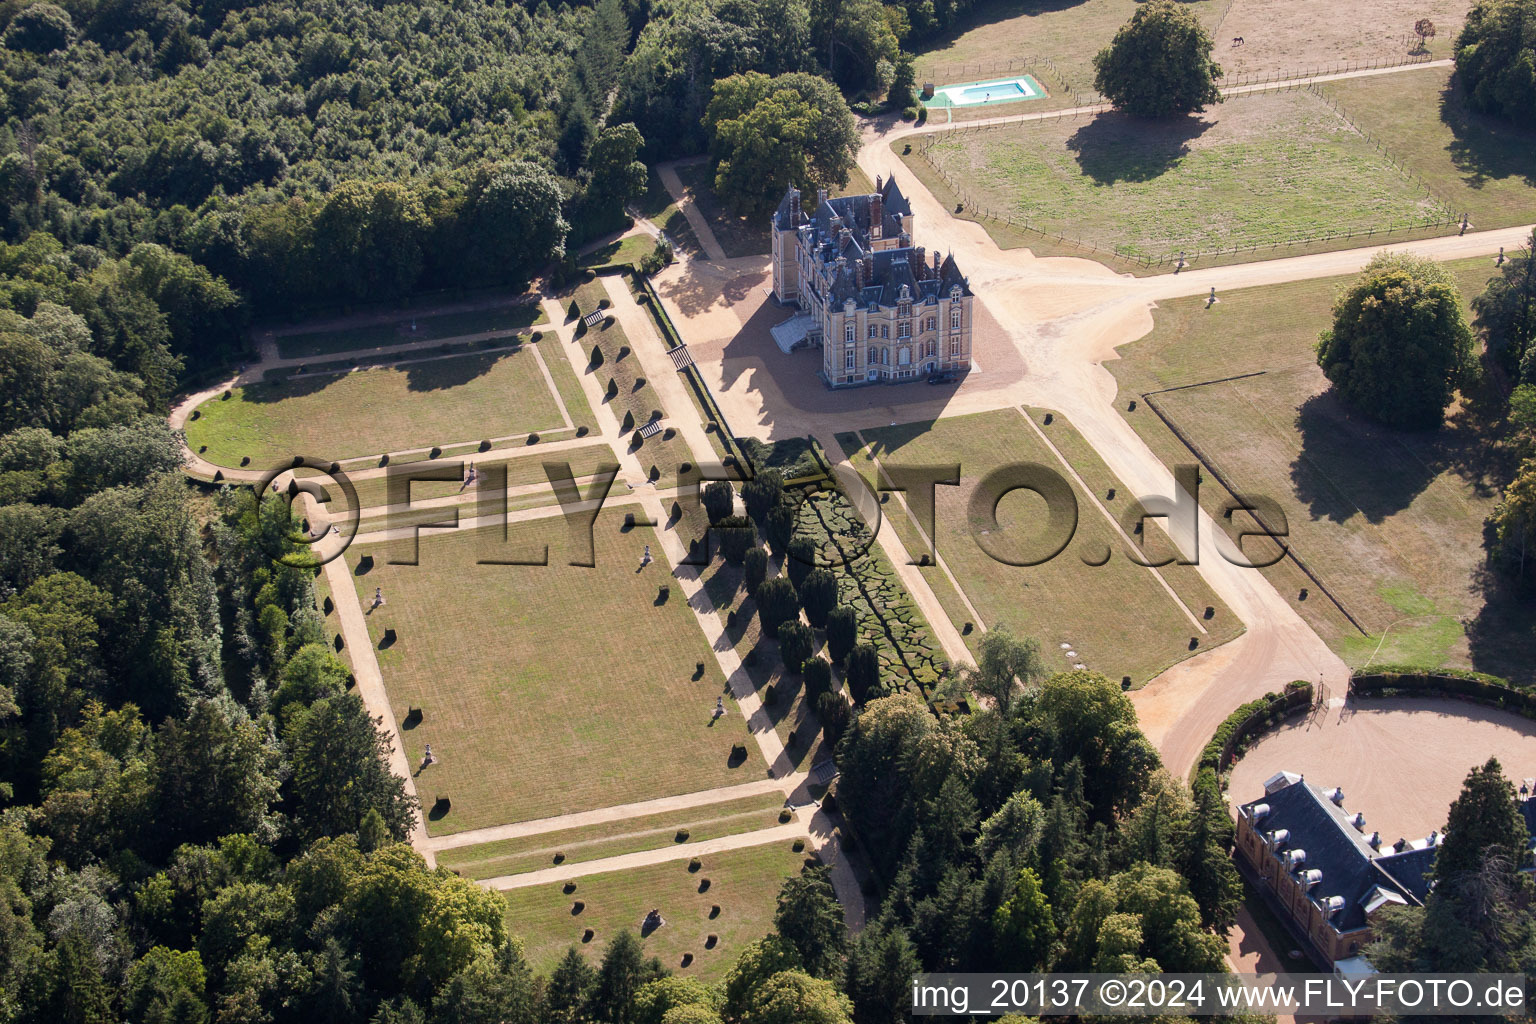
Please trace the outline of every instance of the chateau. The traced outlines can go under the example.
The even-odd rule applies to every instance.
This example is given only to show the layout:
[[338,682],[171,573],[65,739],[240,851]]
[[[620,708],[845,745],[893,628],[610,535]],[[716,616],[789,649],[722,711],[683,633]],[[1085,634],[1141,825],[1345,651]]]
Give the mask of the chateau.
[[908,380],[940,372],[962,373],[969,370],[972,350],[973,294],[951,255],[943,259],[913,244],[911,206],[894,182],[877,179],[875,193],[830,199],[819,189],[817,210],[809,217],[803,214],[799,190],[790,188],[772,218],[773,295],[780,303],[796,305],[803,313],[774,329],[775,339],[785,351],[805,345],[819,346],[823,352],[821,376],[830,387]]

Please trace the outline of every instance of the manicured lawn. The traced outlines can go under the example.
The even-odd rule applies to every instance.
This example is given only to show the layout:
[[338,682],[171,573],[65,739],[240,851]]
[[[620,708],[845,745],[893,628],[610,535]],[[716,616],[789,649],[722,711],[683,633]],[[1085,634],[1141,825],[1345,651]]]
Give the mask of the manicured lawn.
[[1515,127],[1502,119],[1476,114],[1467,109],[1461,90],[1452,87],[1450,68],[1430,68],[1386,76],[1329,82],[1323,87],[1354,123],[1425,180],[1459,212],[1469,213],[1473,228],[1493,228],[1536,221],[1536,133]]
[[[737,784],[762,778],[763,765],[739,715],[714,721],[711,712],[725,682],[692,613],[661,563],[636,571],[644,545],[660,554],[655,533],[643,526],[623,531],[621,511],[602,512],[593,527],[595,569],[567,565],[574,553],[561,518],[511,524],[503,546],[499,529],[426,534],[420,540],[419,565],[390,565],[387,559],[409,554],[408,545],[354,546],[347,555],[365,609],[379,586],[388,603],[368,616],[371,639],[378,648],[386,629],[397,630],[397,640],[377,653],[397,719],[404,722],[411,707],[424,709],[421,724],[402,733],[409,761],[419,765],[427,741],[441,760],[416,779],[426,809],[446,795],[453,804],[446,818],[429,817],[429,830],[440,834]],[[547,543],[549,566],[477,564],[479,558],[535,558]],[[729,765],[732,743],[746,744],[747,762]]]
[[[613,452],[607,444],[595,444],[549,452],[532,445],[524,455],[486,460],[474,459],[474,463],[482,474],[492,467],[503,466],[507,469],[508,488],[549,483],[543,464],[548,461],[568,464],[574,477],[579,480],[596,472],[598,465],[614,462]],[[386,477],[379,476],[352,480],[361,508],[383,507],[388,502]],[[461,493],[460,483],[423,480],[410,484],[410,498],[415,502]],[[346,502],[339,488],[332,488],[332,507],[338,507]],[[461,490],[473,490],[474,485]]]
[[829,194],[834,197],[838,197],[850,195],[866,195],[875,192],[874,184],[863,171],[856,164],[852,169],[848,182],[842,186],[830,190]]
[[[631,818],[594,825],[440,851],[437,856],[438,864],[477,879],[538,870],[560,863],[580,863],[675,845],[680,842],[697,842],[779,826],[785,798],[779,793],[770,793],[707,806]],[[679,840],[680,830],[687,830],[687,836]]]
[[[1072,484],[1078,503],[1078,526],[1069,546],[1056,557],[1038,566],[1010,566],[986,553],[977,539],[991,526],[969,515],[969,503],[979,481],[996,466],[1033,461],[1059,470],[1058,458],[1040,441],[1017,409],[862,431],[881,462],[897,465],[961,464],[961,486],[936,488],[937,548],[989,628],[1005,623],[1017,634],[1037,639],[1051,670],[1067,670],[1078,662],[1115,680],[1127,675],[1137,687],[1170,665],[1190,655],[1190,638],[1199,636],[1199,649],[1207,649],[1239,633],[1241,624],[1185,572],[1167,572],[1164,577],[1210,632],[1202,635],[1149,569],[1129,562],[1120,538],[1078,485]],[[1040,536],[1045,503],[1032,493],[1016,492],[1003,498],[997,509],[999,537],[1026,539]],[[1113,553],[1106,564],[1096,567],[1085,564],[1083,557],[1101,558],[1106,549]],[[1057,437],[1065,424],[1055,413],[1047,436]],[[893,518],[902,514],[894,501],[884,507]],[[1211,620],[1202,620],[1206,604],[1217,609]],[[867,448],[852,455],[855,466],[868,455]],[[1122,489],[1118,501],[1128,500]]]
[[[781,883],[799,871],[806,854],[793,852],[788,842],[738,850],[704,858],[701,871],[689,873],[686,859],[629,871],[578,878],[575,893],[565,894],[560,883],[506,892],[508,932],[522,939],[532,968],[547,973],[571,944],[581,949],[596,964],[609,940],[626,928],[637,935],[648,910],[658,909],[667,923],[643,940],[645,951],[676,973],[708,982],[720,980],[747,945],[770,933]],[[680,967],[683,953],[694,955],[691,967]],[[575,900],[585,903],[579,915],[572,912]],[[590,943],[581,943],[586,929],[594,931]],[[718,937],[712,949],[704,947],[710,935]],[[698,892],[705,878],[710,883],[706,892]]]
[[691,227],[653,167],[648,173],[647,190],[633,205],[640,214],[659,227],[678,250],[697,254],[701,249]]
[[[1484,520],[1500,498],[1500,485],[1512,471],[1469,416],[1457,415],[1446,428],[1431,432],[1400,432],[1370,424],[1334,399],[1313,357],[1317,332],[1327,325],[1334,293],[1350,279],[1335,278],[1226,293],[1212,310],[1196,298],[1160,303],[1152,334],[1120,349],[1121,360],[1105,363],[1122,385],[1117,402],[1127,419],[1165,462],[1188,461],[1191,455],[1139,397],[1148,391],[1258,371],[1263,375],[1157,395],[1154,399],[1236,488],[1276,499],[1286,514],[1292,547],[1370,633],[1363,637],[1288,560],[1266,571],[1278,588],[1348,662],[1358,665],[1371,661],[1471,667],[1529,681],[1535,636],[1518,622],[1528,622],[1532,605],[1482,590]],[[1450,263],[1465,298],[1475,295],[1494,270],[1491,258]],[[1201,498],[1213,509],[1226,496],[1210,474]]]
[[451,357],[335,375],[307,376],[235,389],[231,399],[209,401],[199,408],[200,417],[187,423],[187,440],[195,452],[206,444],[205,458],[217,465],[237,467],[246,456],[257,469],[284,464],[296,454],[334,461],[404,449],[557,429],[565,424],[531,350],[525,346],[511,353]]
[[675,170],[681,182],[692,197],[700,213],[704,216],[726,256],[732,258],[766,254],[771,251],[771,238],[767,216],[750,218],[740,217],[727,210],[715,194],[708,161],[694,163],[675,166]]
[[281,335],[276,340],[282,358],[298,358],[389,346],[434,339],[446,339],[489,332],[517,332],[548,321],[538,302],[506,303],[483,309],[448,313],[412,315],[403,314],[393,322],[334,330],[309,331]]
[[567,307],[573,299],[582,317],[600,309],[606,309],[610,303],[604,282],[595,278],[582,282],[573,291],[562,293],[561,303]]
[[1155,124],[1108,112],[1088,121],[1061,121],[1004,126],[958,136],[935,134],[925,157],[921,142],[913,150],[948,176],[968,201],[1002,220],[1008,217],[1041,231],[1062,234],[1136,258],[1162,258],[1177,253],[1276,243],[1317,236],[1447,220],[1451,212],[1400,171],[1317,97],[1305,92],[1235,98],[1199,117]]
[[624,430],[645,425],[662,412],[660,397],[641,372],[642,368],[621,325],[615,319],[606,319],[600,325],[580,331],[577,339],[590,359],[586,372],[595,374],[604,389],[605,401],[612,405],[615,416]]
[[633,266],[654,250],[657,241],[648,234],[640,233],[615,240],[580,258],[579,265],[585,268],[605,268],[619,266]]
[[[585,427],[590,431],[596,429],[596,421],[584,392],[567,358],[561,350],[559,344],[555,342],[540,349],[540,355],[573,424],[578,428]],[[549,335],[550,340],[554,342],[554,335]]]

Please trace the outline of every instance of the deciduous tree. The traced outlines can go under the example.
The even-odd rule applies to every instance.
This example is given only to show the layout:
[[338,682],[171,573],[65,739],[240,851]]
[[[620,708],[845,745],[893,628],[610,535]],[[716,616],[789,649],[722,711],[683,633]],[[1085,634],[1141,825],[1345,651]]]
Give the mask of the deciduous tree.
[[1317,349],[1318,363],[1345,401],[1373,419],[1394,427],[1420,429],[1438,426],[1455,392],[1473,373],[1472,337],[1454,281],[1439,263],[1407,253],[1380,253],[1370,261],[1356,282],[1342,293],[1334,304],[1332,328],[1323,332]]
[[1536,124],[1536,43],[1530,26],[1536,22],[1536,0],[1479,0],[1472,8],[1456,41],[1455,52],[1457,75],[1475,109],[1501,115],[1517,123]]
[[1130,21],[1120,28],[1110,45],[1094,56],[1095,88],[1123,112],[1140,117],[1161,117],[1198,112],[1221,99],[1216,80],[1222,75],[1221,68],[1210,58],[1214,43],[1192,10],[1172,0],[1151,0],[1137,8]]

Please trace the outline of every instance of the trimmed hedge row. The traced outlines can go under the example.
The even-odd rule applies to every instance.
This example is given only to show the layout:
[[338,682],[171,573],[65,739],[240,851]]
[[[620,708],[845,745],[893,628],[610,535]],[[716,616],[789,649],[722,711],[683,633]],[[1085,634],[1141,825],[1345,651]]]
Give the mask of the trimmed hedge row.
[[1421,668],[1385,666],[1370,672],[1357,672],[1351,676],[1349,691],[1352,696],[1428,695],[1467,700],[1472,702],[1505,709],[1536,720],[1536,694],[1514,686],[1504,679],[1484,673],[1450,669],[1425,670]]
[[1282,693],[1271,693],[1242,705],[1231,713],[1215,731],[1191,771],[1191,780],[1195,779],[1204,769],[1211,769],[1219,780],[1232,763],[1239,746],[1243,741],[1302,710],[1310,707],[1313,699],[1313,684],[1306,681],[1295,681],[1286,685]]

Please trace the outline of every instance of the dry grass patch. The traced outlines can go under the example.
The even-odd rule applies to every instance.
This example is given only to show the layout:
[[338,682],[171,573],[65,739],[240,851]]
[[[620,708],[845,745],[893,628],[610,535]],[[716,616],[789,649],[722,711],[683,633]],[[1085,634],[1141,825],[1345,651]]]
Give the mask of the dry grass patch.
[[[777,894],[784,881],[799,871],[806,855],[793,853],[788,842],[706,856],[698,873],[689,873],[686,859],[628,871],[577,878],[575,892],[567,895],[559,883],[506,891],[508,931],[524,941],[527,958],[535,971],[549,972],[569,946],[576,945],[596,964],[608,942],[625,928],[638,936],[644,916],[655,907],[668,923],[643,940],[644,950],[676,973],[708,982],[720,980],[748,944],[771,932]],[[683,953],[693,953],[691,967],[680,967]],[[585,904],[579,915],[571,912],[576,899]],[[705,893],[698,890],[704,877],[711,883]],[[709,935],[718,937],[712,948],[705,948]],[[592,930],[591,941],[582,943],[583,933]]]
[[[1059,468],[1056,456],[1042,443],[1017,409],[862,431],[871,446],[854,454],[855,464],[872,452],[885,463],[914,465],[961,464],[961,486],[936,488],[936,547],[989,627],[1006,623],[1015,633],[1039,640],[1049,668],[1066,670],[1078,662],[1113,679],[1129,676],[1136,687],[1192,653],[1190,640],[1198,636],[1198,649],[1206,649],[1234,636],[1242,628],[1230,614],[1220,614],[1202,634],[1150,569],[1130,563],[1119,536],[1078,485],[1071,484],[1080,509],[1077,530],[1069,546],[1056,557],[1038,566],[1010,566],[988,555],[977,539],[990,524],[970,516],[969,503],[980,480],[998,466],[1029,461]],[[999,536],[1025,541],[1039,536],[1045,515],[1045,502],[1033,493],[1018,491],[1004,497],[997,507]],[[1199,618],[1207,602],[1204,591],[1184,598]],[[1099,567],[1086,564],[1108,553],[1109,560]],[[1171,553],[1160,549],[1149,539],[1150,554]],[[1054,415],[1050,433],[1061,420]]]
[[595,825],[438,851],[437,863],[476,880],[552,867],[558,854],[560,864],[579,863],[679,845],[678,836],[685,832],[689,843],[776,827],[785,801],[782,794],[772,793],[707,806],[634,817]]
[[[1370,62],[1408,59],[1419,51],[1419,40],[1412,29],[1416,21],[1427,17],[1435,23],[1438,35],[1427,46],[1432,57],[1449,57],[1470,5],[1468,0],[1353,0],[1347,4],[1329,0],[1233,0],[1216,36],[1214,57],[1228,74],[1307,71],[1349,61]],[[1242,46],[1232,47],[1233,37],[1243,37]]]
[[[420,773],[416,786],[429,813],[440,796],[452,799],[447,816],[429,815],[429,831],[440,834],[743,783],[762,777],[762,764],[740,716],[711,717],[724,682],[706,639],[662,561],[636,571],[644,545],[661,555],[656,535],[646,526],[624,530],[621,511],[601,513],[593,528],[595,568],[572,567],[565,525],[560,518],[510,524],[504,546],[498,529],[423,534],[418,565],[388,565],[393,545],[354,546],[346,555],[365,609],[379,586],[388,603],[368,615],[369,628],[411,765],[419,765],[428,741],[441,761]],[[535,557],[548,544],[549,566],[476,564],[479,558]],[[424,710],[419,725],[405,729],[410,707]],[[746,744],[746,763],[732,762],[731,747]]]
[[[1469,415],[1455,414],[1446,428],[1430,432],[1396,432],[1365,421],[1335,400],[1313,358],[1317,332],[1327,325],[1334,294],[1353,278],[1336,278],[1231,292],[1209,311],[1198,298],[1162,303],[1152,334],[1119,350],[1123,359],[1105,364],[1120,382],[1119,409],[1138,399],[1138,410],[1123,415],[1165,462],[1189,461],[1189,453],[1139,397],[1146,392],[1261,370],[1262,375],[1158,395],[1153,400],[1203,450],[1235,489],[1272,497],[1286,512],[1293,548],[1370,634],[1363,637],[1288,560],[1265,570],[1277,587],[1347,661],[1357,665],[1372,661],[1469,667],[1529,681],[1533,636],[1519,621],[1529,621],[1530,604],[1484,589],[1483,525],[1510,470]],[[1449,263],[1465,297],[1476,295],[1495,268],[1488,258]],[[1213,510],[1227,495],[1210,476],[1201,498]]]
[[286,464],[296,454],[331,461],[385,453],[393,450],[559,429],[564,426],[559,410],[531,351],[525,346],[511,353],[461,356],[325,376],[307,376],[233,389],[231,398],[206,401],[186,427],[189,446],[213,464],[234,467],[247,457],[256,469]]
[[[451,461],[472,462],[480,475],[476,484],[461,488],[461,482],[420,480],[410,484],[410,501],[415,502],[474,492],[485,480],[490,471],[498,466],[506,469],[508,488],[548,485],[548,476],[544,467],[546,462],[566,464],[578,481],[591,476],[603,465],[616,462],[608,444],[595,443],[547,452],[537,445],[529,447],[527,454],[486,458],[463,456]],[[382,475],[352,480],[362,509],[385,507],[389,502],[387,478]],[[345,499],[339,488],[329,488],[331,500],[327,507],[337,509],[345,506]],[[547,498],[553,500],[552,491]]]

